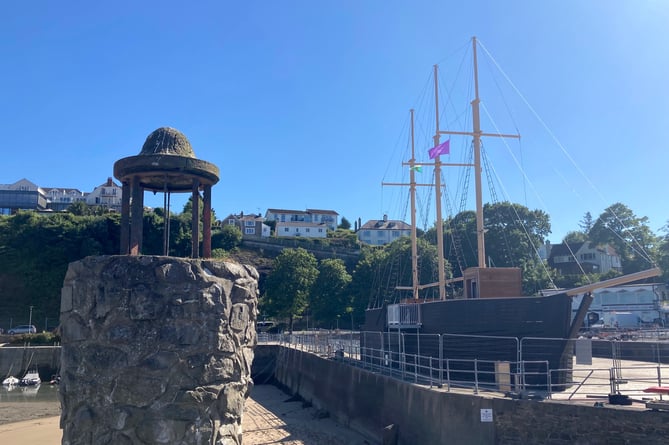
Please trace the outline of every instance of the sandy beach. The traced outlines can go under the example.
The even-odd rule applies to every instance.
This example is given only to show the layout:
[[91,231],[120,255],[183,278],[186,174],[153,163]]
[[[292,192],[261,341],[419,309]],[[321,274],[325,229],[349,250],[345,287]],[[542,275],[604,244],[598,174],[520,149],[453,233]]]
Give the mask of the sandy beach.
[[[254,386],[251,398],[246,401],[243,422],[243,444],[248,445],[282,444],[289,445],[360,445],[373,444],[362,436],[337,423],[325,413],[307,405],[300,401],[294,400],[274,386],[266,385]],[[0,444],[5,445],[60,445],[62,434],[59,426],[60,402],[26,402],[22,403],[2,402],[0,406]]]

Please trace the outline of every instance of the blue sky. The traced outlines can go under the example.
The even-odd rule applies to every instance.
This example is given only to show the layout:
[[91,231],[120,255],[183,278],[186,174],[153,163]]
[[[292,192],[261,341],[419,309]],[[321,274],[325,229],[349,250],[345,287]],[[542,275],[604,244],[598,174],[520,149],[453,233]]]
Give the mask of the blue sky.
[[[656,233],[669,219],[665,196],[668,158],[664,132],[669,128],[669,3],[660,0],[438,1],[357,0],[321,1],[221,1],[177,2],[165,0],[101,2],[73,1],[5,2],[2,6],[3,23],[0,29],[0,54],[2,58],[0,114],[3,130],[1,183],[12,183],[24,177],[44,187],[72,187],[88,192],[107,179],[116,160],[137,154],[149,133],[160,126],[172,126],[187,135],[197,156],[219,166],[222,180],[213,188],[213,205],[219,218],[233,212],[265,212],[267,208],[332,209],[351,221],[388,217],[408,221],[406,189],[380,186],[382,182],[406,181],[408,109],[416,108],[417,160],[426,162],[434,128],[430,80],[434,63],[440,66],[441,129],[467,130],[467,76],[472,35],[477,37],[486,49],[479,49],[483,131],[522,134],[521,141],[484,140],[484,147],[500,180],[495,189],[499,199],[508,199],[551,214],[554,243],[575,228],[587,210],[595,217],[610,204],[622,201],[639,216],[647,216]],[[444,172],[453,208],[459,210],[458,172],[448,167]],[[453,136],[450,155],[441,161],[459,162],[470,140]],[[422,195],[419,221],[434,221],[434,200]],[[147,196],[146,203],[159,206],[163,198]],[[178,212],[186,196],[175,197]],[[429,168],[418,179],[429,180]]]

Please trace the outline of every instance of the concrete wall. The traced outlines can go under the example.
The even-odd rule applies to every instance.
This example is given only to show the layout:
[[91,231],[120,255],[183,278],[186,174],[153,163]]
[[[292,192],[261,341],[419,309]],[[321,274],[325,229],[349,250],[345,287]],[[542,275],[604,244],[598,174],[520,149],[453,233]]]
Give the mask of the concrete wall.
[[19,378],[23,377],[28,366],[32,367],[36,366],[42,380],[47,382],[53,374],[57,373],[60,367],[60,346],[11,347],[5,346],[0,349],[0,380],[4,379],[6,375],[12,375]]
[[[275,375],[277,381],[315,406],[326,410],[341,423],[379,441],[386,426],[393,424],[398,427],[399,444],[513,444],[589,445],[620,444],[665,444],[669,435],[669,413],[639,410],[626,407],[610,407],[600,408],[547,401],[517,400],[490,397],[485,395],[458,394],[397,381],[384,376],[293,349],[281,349],[277,346],[258,346],[255,357],[264,357],[265,366],[270,362],[272,353],[277,355]],[[492,410],[492,422],[483,421],[481,409]]]

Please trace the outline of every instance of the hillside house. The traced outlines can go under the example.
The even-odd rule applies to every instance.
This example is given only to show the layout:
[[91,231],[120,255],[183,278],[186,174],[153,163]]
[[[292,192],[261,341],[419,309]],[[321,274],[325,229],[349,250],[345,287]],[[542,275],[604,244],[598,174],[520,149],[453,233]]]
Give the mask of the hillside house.
[[270,237],[270,227],[264,223],[265,219],[259,214],[245,214],[241,211],[238,215],[230,214],[229,216],[222,220],[222,224],[227,225],[233,225],[239,228],[243,237],[253,238]]
[[373,245],[383,245],[388,244],[401,237],[411,235],[411,226],[403,221],[395,220],[389,220],[386,214],[382,220],[370,220],[361,226],[357,233],[358,240],[363,243]]
[[606,273],[612,270],[622,272],[622,268],[621,259],[613,247],[608,245],[598,246],[588,241],[579,243],[563,243],[554,245],[546,244],[546,253],[549,266],[558,270],[561,274],[566,275],[589,273]]
[[0,214],[10,215],[19,210],[29,210],[46,211],[47,207],[48,199],[44,189],[24,178],[12,184],[0,184]]
[[308,209],[304,211],[296,210],[274,209],[268,209],[265,216],[267,221],[276,221],[275,231],[275,235],[279,237],[289,236],[290,237],[298,236],[316,238],[326,238],[327,232],[336,230],[338,223],[338,213],[331,210]]

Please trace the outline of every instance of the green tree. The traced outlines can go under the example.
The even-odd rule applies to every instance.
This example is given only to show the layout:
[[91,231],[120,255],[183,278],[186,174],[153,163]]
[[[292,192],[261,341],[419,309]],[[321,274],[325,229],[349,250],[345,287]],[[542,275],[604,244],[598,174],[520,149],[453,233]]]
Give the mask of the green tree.
[[648,217],[637,217],[631,209],[622,203],[615,203],[607,208],[597,219],[588,234],[590,240],[599,245],[609,244],[614,247],[621,258],[623,273],[627,274],[637,272],[649,268],[655,263],[654,256],[657,245],[657,239],[648,226]]
[[302,248],[290,249],[283,250],[275,260],[273,269],[266,280],[265,293],[261,302],[263,311],[268,315],[289,319],[289,329],[292,334],[294,318],[301,316],[308,305],[310,291],[319,274],[316,257]]
[[318,266],[319,273],[311,292],[310,307],[315,322],[321,326],[326,326],[337,317],[347,314],[346,308],[352,306],[352,300],[348,291],[348,287],[351,281],[351,276],[346,269],[344,262],[340,259],[323,259]]
[[241,230],[236,225],[226,224],[219,230],[217,230],[212,233],[212,248],[219,248],[230,251],[236,248],[241,244],[243,236]]
[[594,224],[593,218],[590,212],[586,212],[582,220],[580,221],[579,226],[581,228],[581,232],[585,234],[587,234],[592,228]]
[[669,221],[661,230],[665,233],[664,234],[659,242],[658,251],[658,264],[662,270],[663,274],[662,276],[664,280],[669,280]]
[[576,243],[582,243],[587,241],[588,240],[587,235],[586,233],[579,231],[569,231],[565,236],[562,242],[571,244]]
[[342,217],[341,221],[338,227],[339,229],[350,230],[351,228],[351,223],[344,217]]

